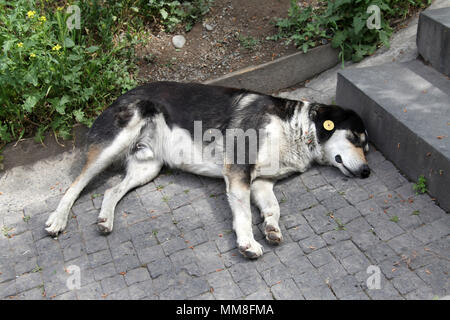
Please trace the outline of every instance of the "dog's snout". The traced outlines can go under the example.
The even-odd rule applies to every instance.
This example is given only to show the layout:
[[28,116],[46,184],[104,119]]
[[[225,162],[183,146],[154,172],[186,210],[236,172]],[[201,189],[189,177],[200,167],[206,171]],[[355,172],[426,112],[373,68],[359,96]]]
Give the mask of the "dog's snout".
[[361,177],[362,178],[364,179],[369,177],[371,171],[368,165],[364,164],[362,168],[360,173]]
[[336,155],[335,157],[335,161],[338,163],[342,164],[343,160],[342,162],[342,159],[340,155]]

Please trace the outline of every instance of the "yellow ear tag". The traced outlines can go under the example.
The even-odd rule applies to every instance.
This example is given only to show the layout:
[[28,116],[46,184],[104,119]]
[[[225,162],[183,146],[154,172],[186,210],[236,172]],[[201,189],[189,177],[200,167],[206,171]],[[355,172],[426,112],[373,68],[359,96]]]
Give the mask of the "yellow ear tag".
[[334,125],[333,121],[329,120],[327,120],[323,122],[323,126],[325,130],[330,131],[334,129]]

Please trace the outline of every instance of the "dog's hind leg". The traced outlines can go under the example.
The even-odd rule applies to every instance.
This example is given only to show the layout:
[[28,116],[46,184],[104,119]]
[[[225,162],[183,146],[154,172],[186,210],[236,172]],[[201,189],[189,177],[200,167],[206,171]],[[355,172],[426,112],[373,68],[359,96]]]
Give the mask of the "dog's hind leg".
[[280,210],[278,202],[275,195],[273,192],[274,181],[263,179],[257,179],[252,182],[251,189],[251,194],[253,202],[255,203],[260,210],[261,215],[264,217],[264,232],[267,241],[274,244],[278,244],[283,240],[279,224]]
[[89,147],[87,161],[80,174],[65,193],[57,208],[50,216],[46,222],[46,231],[50,234],[54,236],[65,229],[70,211],[73,204],[81,192],[91,180],[94,177],[111,164],[114,158],[108,151],[109,147],[104,149],[101,145],[96,145],[94,144]]
[[101,232],[108,233],[112,231],[113,227],[115,207],[125,194],[132,189],[147,183],[154,179],[158,174],[162,166],[162,162],[154,159],[143,161],[138,160],[131,156],[127,165],[127,172],[123,181],[116,186],[107,190],[106,190],[102,204],[101,211],[98,218],[98,227]]

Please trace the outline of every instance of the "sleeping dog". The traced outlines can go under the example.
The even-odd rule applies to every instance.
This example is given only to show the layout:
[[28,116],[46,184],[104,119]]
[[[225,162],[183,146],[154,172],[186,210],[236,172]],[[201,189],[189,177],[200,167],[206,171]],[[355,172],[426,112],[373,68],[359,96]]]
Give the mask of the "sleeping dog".
[[255,203],[264,219],[264,233],[268,242],[278,244],[283,240],[278,222],[280,215],[279,205],[273,191],[274,182],[295,172],[305,172],[313,163],[335,166],[346,176],[365,178],[371,173],[364,155],[368,150],[368,136],[361,118],[355,112],[332,105],[288,100],[245,90],[192,83],[156,82],[140,86],[121,96],[96,119],[88,134],[87,159],[81,173],[66,192],[55,211],[51,214],[46,223],[46,230],[52,235],[56,235],[66,227],[70,209],[81,192],[92,179],[116,160],[126,160],[126,175],[122,182],[105,192],[101,210],[98,217],[98,229],[106,234],[113,230],[115,206],[128,191],[151,181],[157,176],[163,165],[201,175],[224,178],[228,200],[233,216],[233,228],[236,234],[239,251],[248,258],[257,258],[263,254],[262,246],[253,238],[250,200]]

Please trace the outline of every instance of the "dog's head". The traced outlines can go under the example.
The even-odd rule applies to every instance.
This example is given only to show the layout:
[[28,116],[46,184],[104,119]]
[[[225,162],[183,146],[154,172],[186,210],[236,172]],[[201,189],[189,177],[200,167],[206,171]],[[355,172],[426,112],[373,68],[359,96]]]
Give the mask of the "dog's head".
[[354,111],[335,106],[317,104],[311,107],[311,115],[316,127],[317,137],[322,148],[322,156],[318,162],[325,165],[331,165],[337,167],[341,172],[347,176],[355,176],[363,178],[367,178],[370,174],[370,169],[364,154],[369,151],[368,140],[368,136],[363,121]]

